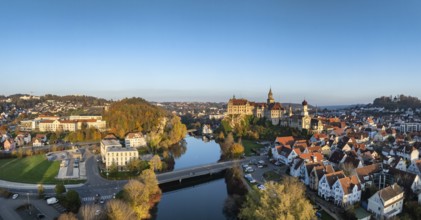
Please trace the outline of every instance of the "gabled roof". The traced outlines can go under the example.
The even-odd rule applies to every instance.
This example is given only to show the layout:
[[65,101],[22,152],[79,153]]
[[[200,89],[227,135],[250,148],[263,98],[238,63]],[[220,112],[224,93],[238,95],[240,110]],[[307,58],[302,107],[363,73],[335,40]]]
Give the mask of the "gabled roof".
[[340,171],[338,171],[333,173],[325,174],[325,177],[330,187],[334,186],[333,185],[338,179],[346,177],[345,176],[345,175],[342,170]]
[[125,138],[128,139],[138,138],[142,138],[143,136],[144,135],[140,132],[136,132],[136,133],[134,132],[130,132],[132,133],[128,133]]
[[355,186],[357,186],[359,191],[360,189],[361,191],[361,186],[359,182],[357,177],[356,176],[352,176],[350,177],[346,177],[339,179],[340,186],[341,186],[343,191],[345,195],[350,194],[351,194],[354,187]]
[[320,162],[315,162],[317,163],[307,163],[305,166],[306,170],[307,168],[307,173],[310,174],[314,167],[322,166],[324,165]]
[[375,173],[379,173],[380,172],[382,168],[380,163],[375,163],[377,164],[373,164],[359,168],[358,168],[355,170],[358,177],[361,183],[366,183],[364,182],[368,181],[367,176],[369,179],[369,176]]
[[277,147],[278,153],[278,154],[284,156],[284,157],[288,157],[289,155],[292,151],[292,149],[290,148],[284,147],[286,146],[282,146],[278,148]]
[[354,168],[357,168],[360,162],[361,161],[357,158],[349,156],[347,156],[344,161],[343,164],[352,164]]
[[341,163],[340,162],[343,158],[345,154],[340,150],[335,150],[331,155],[329,159],[330,162],[337,164]]
[[321,147],[319,146],[313,146],[315,147],[311,147],[307,148],[309,152],[321,152]]
[[383,201],[383,205],[384,204],[389,200],[397,196],[402,193],[403,193],[403,189],[397,184],[396,183],[392,185],[382,189],[377,192],[379,196]]
[[275,142],[278,142],[279,144],[286,145],[292,145],[294,141],[295,140],[293,136],[285,136],[281,137],[277,137]]

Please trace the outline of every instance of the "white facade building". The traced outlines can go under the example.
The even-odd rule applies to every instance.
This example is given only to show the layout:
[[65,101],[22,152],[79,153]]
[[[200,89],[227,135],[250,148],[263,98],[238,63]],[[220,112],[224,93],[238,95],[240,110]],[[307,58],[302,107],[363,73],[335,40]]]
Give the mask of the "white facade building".
[[373,196],[368,199],[368,210],[374,214],[376,218],[380,219],[385,218],[390,218],[397,215],[402,212],[403,203],[404,197],[404,190],[396,183],[376,192]]

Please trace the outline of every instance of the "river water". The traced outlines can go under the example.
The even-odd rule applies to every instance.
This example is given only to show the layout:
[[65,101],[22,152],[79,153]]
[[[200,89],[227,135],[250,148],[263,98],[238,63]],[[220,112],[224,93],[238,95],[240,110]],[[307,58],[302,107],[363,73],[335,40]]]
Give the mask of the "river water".
[[[157,219],[183,219],[181,220],[198,219],[203,220],[208,219],[210,220],[225,219],[223,212],[223,204],[228,195],[224,179],[218,179],[206,183],[174,191],[164,193],[158,206],[157,215]],[[201,139],[197,139],[193,137],[186,137],[186,152],[175,160],[175,170],[193,166],[217,162],[220,157],[220,146],[212,140],[208,142],[205,142]]]

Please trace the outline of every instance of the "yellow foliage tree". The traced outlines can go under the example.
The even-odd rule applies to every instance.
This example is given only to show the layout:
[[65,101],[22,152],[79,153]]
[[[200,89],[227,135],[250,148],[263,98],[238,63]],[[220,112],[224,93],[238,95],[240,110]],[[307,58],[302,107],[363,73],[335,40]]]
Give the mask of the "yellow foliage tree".
[[310,220],[315,218],[315,212],[309,200],[305,196],[305,186],[295,178],[287,177],[279,184],[274,182],[269,182],[265,184],[266,190],[260,191],[251,190],[248,194],[246,200],[240,212],[239,217],[246,220],[288,220]]

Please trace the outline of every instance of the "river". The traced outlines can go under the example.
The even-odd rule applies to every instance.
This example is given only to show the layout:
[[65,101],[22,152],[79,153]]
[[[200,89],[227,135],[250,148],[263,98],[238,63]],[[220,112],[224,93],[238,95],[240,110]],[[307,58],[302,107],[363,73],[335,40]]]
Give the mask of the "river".
[[[185,220],[192,219],[210,219],[208,220],[226,219],[223,213],[223,208],[224,202],[228,195],[224,179],[222,178],[198,185],[174,191],[164,193],[158,205],[157,215],[157,219],[181,219]],[[186,137],[186,152],[180,157],[175,160],[175,169],[177,169],[216,162],[220,159],[220,146],[212,140],[207,142],[191,137]]]

